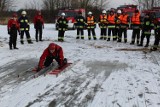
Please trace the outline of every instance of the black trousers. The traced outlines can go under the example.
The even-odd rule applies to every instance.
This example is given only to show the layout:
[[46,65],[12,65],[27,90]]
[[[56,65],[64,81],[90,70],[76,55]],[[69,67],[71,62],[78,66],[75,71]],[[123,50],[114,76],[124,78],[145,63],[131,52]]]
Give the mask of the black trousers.
[[[53,61],[54,58],[57,62],[59,66],[61,64],[60,59],[59,57],[48,56],[45,61],[44,64],[45,67],[48,67]],[[64,58],[62,66],[63,65],[67,63],[67,59],[65,58]]]
[[151,34],[144,34],[144,31],[143,31],[141,36],[141,40],[140,44],[144,45],[143,44],[143,41],[146,36],[147,41],[146,44],[147,45],[149,45],[150,39]]
[[13,45],[13,48],[16,48],[17,35],[17,30],[15,31],[11,31],[9,39],[9,47],[11,50]]
[[132,36],[132,40],[130,41],[134,44],[135,43],[135,39],[137,39],[137,44],[139,44],[140,39],[139,41],[140,37],[140,29],[133,29]]
[[58,35],[58,40],[62,40],[63,42],[64,36],[65,31],[63,30],[59,30]]
[[38,40],[38,34],[39,36],[39,41],[42,41],[42,28],[36,28],[36,36],[35,37],[37,42]]
[[60,59],[57,57],[47,56],[47,57],[44,63],[44,66],[47,67],[53,62],[53,59],[55,59],[59,65],[60,63]]
[[84,31],[83,30],[85,29],[81,28],[77,28],[77,35],[81,35],[79,34],[84,35]]
[[155,39],[154,43],[155,44],[153,45],[158,47],[160,40],[160,29],[156,31]]
[[127,29],[123,28],[120,28],[119,31],[118,39],[121,40],[122,40],[122,36],[124,33],[124,41],[128,40],[127,39]]
[[24,32],[26,35],[26,36],[28,43],[31,43],[31,39],[30,34],[28,30],[25,30],[21,31],[21,37],[20,35],[21,43],[23,42]]
[[95,30],[93,29],[88,29],[88,36],[91,36],[91,32],[93,37],[94,36],[97,34],[95,34]]
[[106,36],[107,34],[107,29],[105,28],[101,28],[101,36]]
[[114,40],[118,39],[114,36],[116,36],[115,32],[115,28],[108,28],[108,39],[112,38],[111,37],[111,31],[112,33],[113,40]]
[[91,39],[91,32],[93,37],[95,40],[96,38],[95,29],[93,28],[89,29],[88,30],[88,39]]

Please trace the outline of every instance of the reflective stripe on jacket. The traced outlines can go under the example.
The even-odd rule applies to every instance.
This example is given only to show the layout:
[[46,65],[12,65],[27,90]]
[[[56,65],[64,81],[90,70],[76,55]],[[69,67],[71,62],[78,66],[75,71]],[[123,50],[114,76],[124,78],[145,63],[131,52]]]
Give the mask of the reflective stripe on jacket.
[[87,20],[87,24],[90,25],[94,25],[95,24],[94,19],[94,17],[93,16],[89,17],[88,15]]
[[99,19],[100,23],[107,23],[107,15],[100,15],[100,21]]

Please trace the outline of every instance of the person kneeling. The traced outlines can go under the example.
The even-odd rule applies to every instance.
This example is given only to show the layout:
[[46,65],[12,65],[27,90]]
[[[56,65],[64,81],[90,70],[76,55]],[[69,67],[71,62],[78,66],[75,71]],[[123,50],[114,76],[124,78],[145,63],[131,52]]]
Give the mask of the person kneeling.
[[66,63],[67,65],[67,60],[68,59],[64,58],[63,54],[63,50],[62,47],[54,43],[50,43],[49,45],[44,51],[40,58],[37,70],[37,72],[44,68],[50,66],[48,65],[52,64],[53,60],[55,59],[57,62],[59,66],[59,68],[63,67]]

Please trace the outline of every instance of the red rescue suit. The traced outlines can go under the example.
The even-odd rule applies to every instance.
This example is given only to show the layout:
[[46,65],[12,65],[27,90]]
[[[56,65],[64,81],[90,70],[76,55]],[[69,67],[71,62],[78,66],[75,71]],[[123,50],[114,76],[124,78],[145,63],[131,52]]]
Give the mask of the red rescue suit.
[[41,68],[41,69],[46,66],[45,63],[45,62],[48,57],[52,59],[53,60],[54,59],[58,62],[59,66],[63,66],[63,61],[64,59],[62,47],[58,46],[60,45],[55,44],[55,50],[52,54],[51,52],[50,54],[49,47],[46,48],[40,58],[39,65],[37,66]]

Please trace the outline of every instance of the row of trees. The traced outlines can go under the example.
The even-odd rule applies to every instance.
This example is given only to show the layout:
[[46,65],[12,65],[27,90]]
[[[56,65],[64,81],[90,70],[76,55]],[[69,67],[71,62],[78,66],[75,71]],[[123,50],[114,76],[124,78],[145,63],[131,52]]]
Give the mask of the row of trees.
[[[109,3],[108,1],[110,0],[40,0],[42,1],[36,0],[32,0],[30,3],[26,4],[25,3],[24,9],[28,11],[26,12],[29,12],[28,16],[29,14],[30,16],[28,17],[33,17],[33,16],[32,12],[33,13],[35,14],[35,10],[41,10],[43,15],[44,15],[45,21],[49,22],[53,22],[55,17],[56,17],[57,14],[59,9],[66,8],[74,8],[72,9],[79,8],[83,8],[87,11],[86,12],[90,11],[94,11],[94,12],[96,16],[100,13],[102,9],[106,9]],[[14,9],[15,5],[13,4],[16,3],[16,0],[0,0],[0,12],[3,13],[5,11],[4,15],[5,14],[7,13],[5,12],[11,10],[9,9]],[[21,11],[20,9],[19,11]]]
[[0,12],[2,12],[8,10],[12,7],[14,7],[14,0],[0,0]]
[[[87,10],[94,7],[95,8],[103,10],[101,9],[105,8],[106,9],[109,3],[109,0],[41,0],[41,2],[38,0],[33,0],[33,1],[25,5],[24,9],[40,9],[47,10],[51,11],[56,10],[60,8],[65,8],[63,7],[70,8],[85,8]],[[153,7],[159,7],[160,5],[160,0],[132,0],[137,4],[138,4],[140,9],[151,9]],[[0,12],[2,11],[6,11],[14,8],[15,6],[15,4],[17,0],[0,0]]]
[[89,7],[96,7],[100,9],[102,9],[103,6],[105,9],[108,3],[108,0],[43,0],[43,3],[44,9],[51,10],[53,10],[65,7],[70,8],[83,8],[87,9]]
[[134,2],[140,7],[138,8],[142,10],[147,9],[152,9],[154,7],[160,7],[160,0],[134,0]]
[[[64,8],[84,8],[88,13],[88,11],[92,11],[95,15],[95,16],[99,16],[97,15],[100,14],[101,10],[106,9],[108,8],[109,4],[109,0],[40,0],[32,0],[32,1],[25,5],[23,9],[27,10],[29,17],[32,18],[36,11],[37,10],[42,10],[42,14],[44,15],[45,21],[49,22],[53,22],[55,17],[56,17],[58,10]],[[17,0],[0,0],[0,9],[1,15],[0,17],[7,13],[8,14],[12,13],[13,12],[8,12],[16,7],[15,5]],[[156,7],[160,6],[160,0],[134,0],[134,2],[140,7],[138,8],[142,10],[145,9],[151,9],[152,7]],[[18,12],[20,15],[20,11],[22,11],[23,10],[19,10]]]

